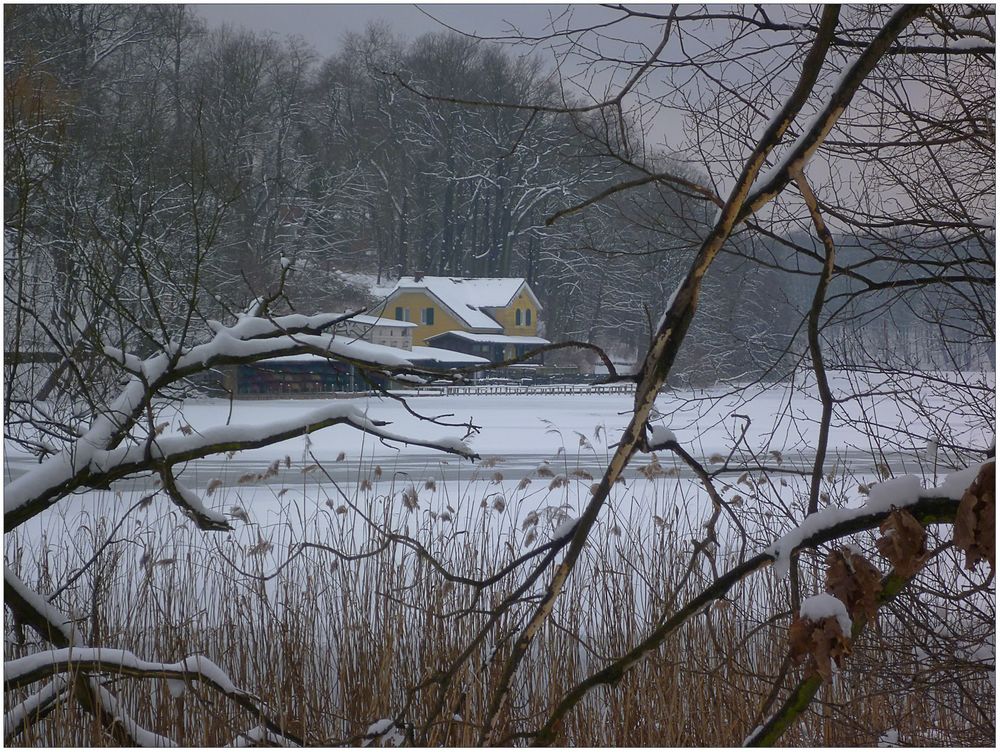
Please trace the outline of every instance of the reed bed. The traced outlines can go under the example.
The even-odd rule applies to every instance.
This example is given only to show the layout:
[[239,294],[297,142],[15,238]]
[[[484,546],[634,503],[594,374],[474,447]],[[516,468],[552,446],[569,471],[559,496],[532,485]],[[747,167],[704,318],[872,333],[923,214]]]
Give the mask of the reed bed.
[[[98,552],[95,562],[52,602],[77,617],[90,644],[127,649],[148,660],[176,661],[194,653],[208,656],[240,686],[260,698],[268,712],[311,745],[360,744],[374,720],[394,717],[412,696],[406,718],[420,722],[436,699],[435,691],[411,692],[413,687],[457,658],[520,579],[515,576],[482,591],[450,581],[408,545],[391,541],[380,550],[381,529],[404,533],[422,544],[451,574],[483,578],[551,535],[585,500],[589,480],[566,466],[565,483],[539,476],[527,484],[504,480],[501,464],[462,484],[394,477],[391,468],[359,468],[359,481],[347,489],[305,479],[299,487],[237,486],[220,488],[212,499],[230,512],[237,530],[229,534],[203,534],[161,499],[134,511],[116,528],[130,500],[96,492],[81,501],[79,515],[63,514],[44,537],[25,537],[16,531],[6,536],[6,562],[43,593],[51,595]],[[640,641],[663,617],[733,563],[741,550],[731,529],[720,523],[721,544],[713,562],[702,556],[689,571],[693,538],[704,534],[705,501],[694,485],[666,474],[621,487],[586,549],[584,558],[518,674],[497,727],[510,745],[538,726],[566,690]],[[741,582],[731,595],[698,615],[614,686],[594,689],[565,720],[557,743],[574,746],[737,746],[755,725],[787,652],[788,584],[766,572]],[[977,742],[991,722],[970,713],[969,702],[994,695],[984,673],[969,673],[963,700],[952,686],[886,678],[920,674],[913,656],[897,649],[904,622],[888,612],[812,708],[782,741],[790,745],[871,746],[890,728],[912,743]],[[160,680],[127,680],[112,685],[138,722],[187,746],[225,746],[260,721],[197,683],[180,689]],[[448,687],[442,712],[427,739],[428,745],[465,746],[476,744],[478,725],[537,590],[506,612]],[[82,746],[108,744],[98,723],[71,703],[54,712],[17,740],[23,745]],[[27,654],[39,644],[6,623],[5,660]],[[751,549],[772,533],[755,524]],[[22,700],[35,687],[8,694],[8,706]],[[818,589],[818,568],[802,581],[807,588]],[[787,690],[800,674],[794,669],[782,681]]]

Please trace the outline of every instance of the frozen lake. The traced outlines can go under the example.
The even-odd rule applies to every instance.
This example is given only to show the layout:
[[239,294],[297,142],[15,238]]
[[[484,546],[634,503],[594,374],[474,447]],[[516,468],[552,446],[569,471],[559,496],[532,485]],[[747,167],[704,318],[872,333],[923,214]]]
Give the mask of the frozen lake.
[[[415,479],[474,480],[501,472],[505,478],[517,480],[532,474],[541,461],[550,461],[556,474],[578,470],[599,478],[631,413],[631,395],[566,395],[430,396],[409,399],[413,411],[450,423],[474,422],[479,431],[466,440],[481,456],[487,468],[428,448],[379,441],[347,426],[333,426],[310,435],[228,457],[220,455],[189,463],[182,472],[189,487],[203,487],[215,479],[230,487],[247,473],[260,471],[276,460],[290,459],[295,465],[266,480],[272,486],[302,484],[301,463],[312,464],[314,457],[337,482],[360,482],[377,464],[386,475]],[[718,391],[662,393],[657,401],[657,424],[672,428],[679,442],[707,467],[714,470],[733,447],[748,418],[750,425],[733,461],[735,465],[755,464],[750,450],[769,467],[779,464],[786,469],[811,470],[817,431],[818,403],[809,394],[779,386],[760,390],[748,404]],[[190,425],[195,431],[222,424],[259,426],[262,433],[275,420],[308,413],[323,402],[307,400],[228,401],[224,400],[190,400],[179,407],[169,406],[157,420],[169,421],[168,435]],[[898,472],[914,472],[924,447],[884,447],[876,460],[859,423],[841,420],[832,428],[827,470],[847,469],[860,474],[872,474],[879,462]],[[387,421],[396,434],[427,438],[465,435],[465,428],[434,425],[409,414],[397,400],[364,397],[348,400],[372,418]],[[33,459],[7,451],[4,466],[7,482],[33,467]],[[914,416],[902,414],[892,402],[878,416],[879,424],[914,426]],[[137,478],[115,486],[121,490],[149,488],[150,478]],[[645,460],[641,455],[633,459],[632,476]],[[679,477],[691,477],[691,470],[678,463]],[[314,472],[307,481],[326,481],[324,474]],[[661,453],[661,461],[673,460],[668,453]]]
[[[453,423],[473,422],[479,430],[467,440],[483,459],[474,463],[427,448],[376,440],[348,426],[335,426],[265,448],[191,462],[181,470],[185,484],[201,492],[207,505],[228,512],[235,506],[247,509],[261,523],[277,524],[294,506],[309,514],[344,494],[355,497],[369,483],[373,494],[394,497],[410,485],[421,490],[421,509],[478,505],[492,493],[525,500],[527,504],[582,506],[593,481],[599,479],[632,410],[631,395],[558,395],[432,396],[412,398],[409,405],[418,413]],[[673,429],[680,444],[713,472],[743,436],[729,471],[720,475],[718,485],[736,494],[738,477],[746,467],[779,467],[790,486],[802,486],[799,474],[811,470],[817,433],[818,401],[807,391],[775,385],[757,389],[750,400],[721,390],[667,392],[657,398],[655,423]],[[906,413],[895,399],[887,399],[861,412],[839,416],[832,427],[826,472],[844,479],[843,492],[853,498],[859,479],[874,479],[888,467],[892,474],[923,473],[929,479],[949,471],[927,454],[920,415]],[[259,427],[262,433],[271,422],[317,409],[323,401],[301,400],[236,401],[193,400],[165,408],[157,420],[169,422],[166,435],[190,428],[196,431],[226,423]],[[689,468],[667,451],[657,456],[667,474],[654,484],[640,473],[651,457],[637,454],[624,474],[626,485],[616,492],[622,505],[646,507],[650,499],[681,499],[693,514],[705,495]],[[19,532],[31,538],[51,528],[74,529],[74,519],[94,513],[115,516],[153,488],[153,478],[143,476],[116,484],[110,492],[90,491],[67,499],[26,524]],[[464,437],[464,429],[430,424],[408,413],[397,400],[361,396],[349,401],[374,419],[389,421],[393,433],[423,438]],[[903,427],[913,433],[906,443],[871,445],[863,428],[873,415],[882,431]],[[8,482],[33,466],[32,459],[8,450],[3,465]],[[537,471],[547,461],[552,474],[567,476],[568,482],[556,491],[549,488],[550,477]],[[965,431],[967,446],[985,446],[992,438]],[[255,477],[280,460],[279,472],[262,480]],[[155,507],[165,511],[172,506],[159,496]],[[438,490],[423,490],[430,480]]]

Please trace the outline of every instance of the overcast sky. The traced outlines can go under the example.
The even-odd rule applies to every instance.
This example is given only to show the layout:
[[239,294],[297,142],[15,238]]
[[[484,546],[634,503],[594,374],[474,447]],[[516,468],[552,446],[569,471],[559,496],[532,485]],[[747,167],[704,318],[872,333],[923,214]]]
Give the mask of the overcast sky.
[[[381,20],[389,22],[397,34],[412,38],[428,32],[445,30],[434,18],[462,31],[484,35],[509,34],[513,25],[528,33],[544,33],[550,21],[567,12],[568,5],[456,4],[384,4],[234,4],[199,4],[192,6],[212,26],[227,24],[258,32],[273,32],[280,36],[300,35],[324,58],[336,52],[344,33],[363,30],[370,21]],[[584,18],[607,17],[607,11],[598,7],[577,5],[570,11],[574,20],[579,21]],[[558,23],[563,24],[567,18],[563,15]]]

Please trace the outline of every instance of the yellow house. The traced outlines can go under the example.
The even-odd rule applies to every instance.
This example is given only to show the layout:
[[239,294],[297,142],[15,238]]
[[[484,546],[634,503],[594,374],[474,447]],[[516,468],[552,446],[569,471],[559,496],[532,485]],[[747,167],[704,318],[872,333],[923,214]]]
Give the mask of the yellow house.
[[486,357],[493,361],[514,357],[549,342],[538,336],[541,305],[524,278],[464,278],[419,276],[401,278],[386,300],[382,315],[387,318],[411,322],[417,326],[412,330],[413,345],[430,345]]

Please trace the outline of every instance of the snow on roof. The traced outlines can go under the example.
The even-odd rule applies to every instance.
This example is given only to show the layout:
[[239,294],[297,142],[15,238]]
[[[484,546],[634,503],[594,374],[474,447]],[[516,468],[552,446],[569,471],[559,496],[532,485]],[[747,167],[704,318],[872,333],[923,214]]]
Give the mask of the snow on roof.
[[394,291],[409,290],[424,290],[435,297],[458,316],[469,328],[502,331],[502,326],[482,309],[495,308],[503,308],[510,304],[526,282],[524,278],[468,278],[423,276],[418,282],[414,277],[401,277]]
[[487,364],[491,362],[486,358],[441,348],[421,346],[414,346],[410,354],[410,359],[416,362],[430,360],[438,362],[450,363]]
[[522,345],[537,345],[539,346],[551,344],[549,340],[535,336],[521,336],[513,335],[473,333],[457,330],[452,330],[427,338],[430,340],[449,335],[453,335],[466,340],[479,343]]
[[359,314],[351,317],[344,322],[347,323],[356,323],[367,326],[377,326],[379,327],[386,326],[409,328],[417,327],[417,323],[376,316],[371,316],[363,314]]
[[258,361],[259,364],[294,361],[318,361],[337,360],[343,355],[387,366],[410,366],[411,351],[386,345],[382,345],[340,335],[333,337],[327,336],[310,338],[300,334],[295,339],[330,351],[330,357],[308,353],[292,355],[281,355]]
[[[451,363],[488,364],[489,360],[485,358],[456,351],[441,348],[421,346],[415,346],[410,350],[403,350],[387,346],[378,346],[383,353],[393,353],[405,358],[408,362],[431,361]],[[328,357],[316,354],[307,353],[303,354],[280,356],[257,362],[261,365],[295,362],[326,362],[338,359],[334,356]]]

